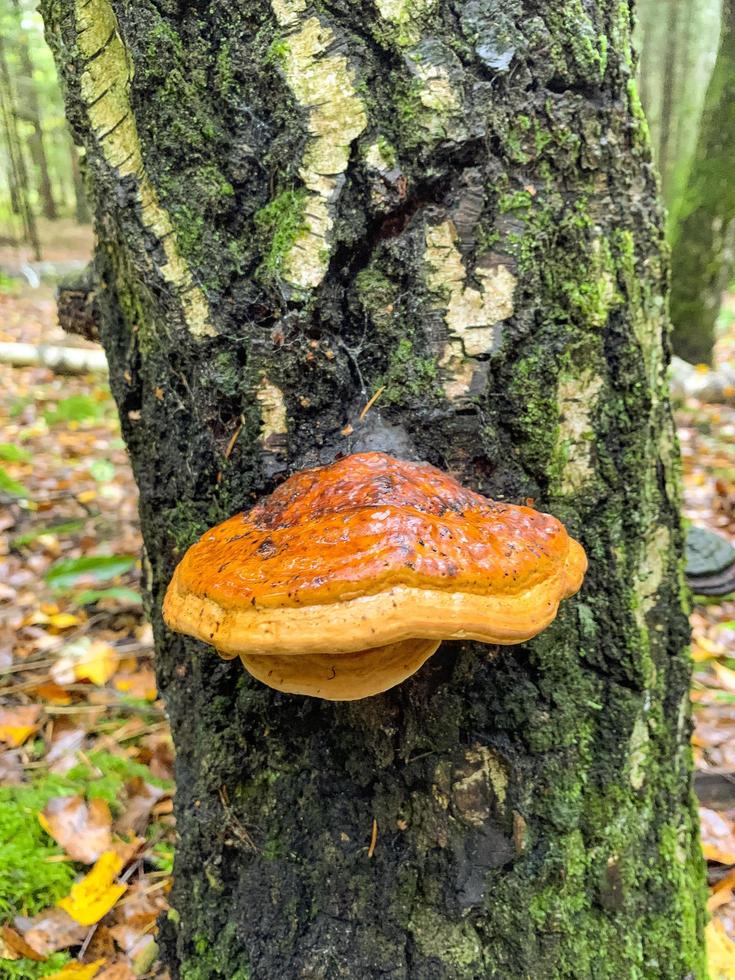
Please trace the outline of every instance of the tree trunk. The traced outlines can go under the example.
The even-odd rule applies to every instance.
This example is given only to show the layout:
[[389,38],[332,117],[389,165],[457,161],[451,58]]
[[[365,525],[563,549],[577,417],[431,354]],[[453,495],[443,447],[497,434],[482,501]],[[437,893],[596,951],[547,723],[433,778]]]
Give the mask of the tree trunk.
[[26,34],[21,23],[22,10],[19,0],[14,0],[13,5],[17,20],[16,45],[22,86],[24,109],[24,117],[32,127],[28,142],[29,149],[38,180],[38,192],[44,217],[50,220],[56,219],[58,215],[53,193],[44,141],[40,110],[34,77],[33,67]]
[[68,141],[70,167],[73,184],[75,203],[75,217],[78,224],[88,224],[91,220],[91,214],[87,200],[83,177],[79,157],[79,151],[70,135]]
[[719,313],[723,290],[728,286],[733,269],[733,250],[735,246],[735,184],[731,178],[735,156],[735,1],[727,0],[723,6],[722,34],[716,65],[708,88],[696,154],[687,188],[678,210],[672,250],[671,316],[674,325],[673,344],[677,355],[691,362],[712,362],[716,318]]
[[[278,0],[200,5],[44,0],[47,29],[66,83],[69,115],[84,145],[96,192],[98,298],[113,387],[138,484],[158,670],[177,746],[177,850],[173,909],[161,933],[163,953],[177,979],[628,977],[702,978],[702,870],[690,784],[687,620],[682,607],[676,449],[664,375],[667,357],[661,218],[631,61],[629,7],[615,2],[496,4],[490,0],[376,0],[375,5]],[[416,676],[384,695],[349,704],[278,695],[198,643],[165,630],[159,613],[163,592],[183,550],[214,522],[251,505],[289,473],[366,447],[432,461],[484,493],[553,511],[585,544],[592,564],[582,593],[535,642],[499,651],[473,643],[447,643]],[[383,395],[360,423],[361,408],[379,388]]]

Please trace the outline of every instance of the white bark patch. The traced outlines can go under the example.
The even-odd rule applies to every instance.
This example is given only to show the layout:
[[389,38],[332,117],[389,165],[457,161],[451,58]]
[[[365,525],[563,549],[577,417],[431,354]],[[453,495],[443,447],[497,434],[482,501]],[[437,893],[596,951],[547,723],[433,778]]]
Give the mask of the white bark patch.
[[78,46],[84,62],[80,79],[81,98],[86,107],[91,129],[103,158],[122,177],[135,176],[137,195],[143,226],[154,235],[162,247],[166,262],[158,270],[178,296],[187,328],[194,337],[214,336],[216,332],[211,324],[208,303],[202,291],[194,282],[189,267],[179,251],[174,228],[168,213],[159,202],[156,192],[145,170],[137,127],[130,100],[130,86],[133,70],[119,32],[114,12],[108,0],[75,0],[75,14]]
[[368,167],[382,174],[389,173],[396,165],[396,150],[386,141],[376,141],[368,145],[363,156]]
[[261,422],[261,430],[260,439],[261,443],[266,450],[277,453],[285,451],[284,437],[287,433],[287,412],[283,392],[269,380],[264,374],[256,390],[255,396],[260,408]]
[[644,718],[638,717],[635,722],[629,743],[629,752],[628,756],[629,768],[629,781],[634,790],[640,790],[644,784],[646,776],[649,739],[648,726]]
[[655,604],[659,590],[664,579],[668,563],[668,559],[671,543],[670,530],[665,526],[658,526],[646,539],[642,557],[636,573],[636,588],[639,600],[636,610],[636,618],[640,629],[647,629],[645,616]]
[[299,174],[309,193],[304,212],[305,229],[300,232],[283,262],[282,275],[285,281],[299,288],[314,288],[322,281],[328,266],[335,207],[343,185],[352,143],[367,127],[367,113],[362,99],[357,95],[352,73],[345,55],[331,52],[337,40],[333,30],[314,15],[301,22],[299,16],[306,8],[305,0],[271,0],[271,6],[281,27],[288,29],[283,40],[283,69],[288,84],[297,102],[307,110],[309,137]]
[[557,391],[560,417],[557,453],[565,462],[558,492],[562,494],[574,493],[581,489],[593,474],[593,434],[592,415],[604,380],[590,369],[575,377],[562,376]]
[[396,40],[398,44],[405,45],[415,44],[420,38],[421,33],[420,22],[422,17],[436,8],[438,0],[376,0],[376,5],[381,18],[388,22],[396,28]]
[[458,235],[453,221],[448,220],[438,225],[429,226],[426,231],[425,260],[428,268],[427,285],[441,302],[450,337],[438,363],[445,373],[444,390],[448,398],[455,399],[464,396],[469,390],[476,364],[473,359],[488,354],[498,346],[502,332],[502,322],[513,314],[513,296],[517,280],[507,266],[491,262],[487,257],[480,257],[474,273],[475,283],[470,284],[458,245]]

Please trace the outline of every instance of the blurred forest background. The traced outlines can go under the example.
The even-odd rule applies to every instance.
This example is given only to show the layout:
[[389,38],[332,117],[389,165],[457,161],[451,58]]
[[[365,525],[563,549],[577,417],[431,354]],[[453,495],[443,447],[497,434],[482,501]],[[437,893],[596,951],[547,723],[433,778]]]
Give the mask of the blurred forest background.
[[[152,667],[152,641],[141,603],[136,493],[106,380],[104,356],[93,338],[66,335],[58,325],[54,297],[59,284],[82,275],[92,244],[91,218],[84,188],[84,162],[66,123],[54,65],[33,0],[0,0],[0,685],[0,976],[112,980],[165,976],[156,963],[155,920],[166,907],[174,834],[171,800],[173,753]],[[735,206],[735,0],[639,0],[637,7],[640,61],[637,84],[658,169],[671,249],[674,364],[671,378],[683,457],[685,518],[693,525],[721,535],[720,568],[699,570],[733,589],[735,571],[735,297],[732,292]],[[692,614],[695,723],[694,748],[710,889],[708,943],[712,978],[735,980],[735,594],[697,595]]]

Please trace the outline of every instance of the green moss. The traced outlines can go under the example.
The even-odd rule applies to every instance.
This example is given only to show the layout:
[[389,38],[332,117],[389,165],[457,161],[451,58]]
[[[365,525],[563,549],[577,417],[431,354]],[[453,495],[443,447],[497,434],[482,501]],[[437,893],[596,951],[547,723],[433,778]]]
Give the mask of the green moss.
[[439,395],[437,383],[438,368],[436,358],[420,357],[414,353],[413,342],[403,337],[391,353],[386,373],[377,381],[377,386],[385,388],[382,399],[385,404],[406,404],[418,398],[433,398]]
[[283,191],[255,214],[255,227],[270,239],[261,269],[270,276],[278,276],[283,268],[283,262],[300,234],[308,229],[304,219],[304,211],[308,198],[308,192],[304,189]]
[[515,192],[504,194],[498,199],[498,209],[500,213],[504,213],[519,210],[524,210],[530,208],[533,204],[533,197],[528,191],[516,191]]
[[416,911],[409,922],[408,928],[416,944],[425,956],[435,957],[443,965],[447,972],[442,975],[460,980],[471,980],[478,976],[485,975],[483,949],[482,943],[477,932],[470,922],[448,922],[445,916],[424,908]]
[[102,798],[109,803],[114,813],[120,808],[118,803],[125,780],[138,776],[153,784],[171,787],[154,778],[147,766],[106,752],[94,752],[89,755],[89,765],[82,763],[74,767],[64,776],[47,774],[36,778],[31,784],[0,788],[0,916],[8,917],[14,914],[32,914],[50,905],[67,893],[76,873],[71,863],[48,860],[63,852],[40,826],[37,815],[54,796],[83,794],[88,798]]
[[251,974],[248,968],[240,966],[233,969],[230,965],[233,961],[242,961],[242,954],[237,938],[234,924],[230,922],[226,924],[213,943],[204,932],[196,933],[193,938],[194,954],[181,964],[180,976],[182,980],[250,980]]
[[6,980],[39,980],[61,970],[63,966],[70,962],[71,958],[69,954],[65,952],[52,953],[44,962],[35,962],[25,958],[14,961],[5,959],[1,960],[2,977]]

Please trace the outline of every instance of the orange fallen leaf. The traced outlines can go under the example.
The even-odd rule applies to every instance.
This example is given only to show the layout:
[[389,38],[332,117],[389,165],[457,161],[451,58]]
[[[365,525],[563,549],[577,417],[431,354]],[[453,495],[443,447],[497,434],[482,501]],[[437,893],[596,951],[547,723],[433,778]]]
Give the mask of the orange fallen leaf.
[[23,705],[18,707],[8,708],[0,708],[0,740],[16,747],[24,743],[38,728],[37,722],[41,712],[41,705]]
[[122,859],[115,851],[109,851],[102,854],[90,872],[71,888],[70,894],[56,903],[76,921],[83,925],[93,925],[111,910],[117,901],[127,891],[127,885],[115,883],[114,879],[123,867]]
[[38,697],[53,704],[60,705],[67,705],[71,704],[73,699],[71,694],[66,690],[52,681],[40,683],[32,692]]
[[0,931],[2,938],[6,945],[20,956],[38,962],[44,961],[47,958],[27,942],[25,938],[8,925],[4,925]]
[[706,905],[707,911],[711,914],[718,908],[729,903],[733,898],[733,893],[731,888],[725,888],[713,893],[709,896]]
[[71,962],[66,965],[59,971],[46,977],[45,980],[92,980],[98,973],[105,961],[101,959],[88,964],[84,964],[77,962]]
[[46,832],[58,842],[73,860],[89,864],[97,860],[102,853],[111,849],[112,841],[111,827],[112,819],[109,807],[105,800],[96,798],[87,803],[81,795],[70,797],[55,797],[48,802],[43,812],[38,814],[39,821]]

